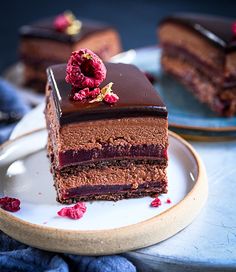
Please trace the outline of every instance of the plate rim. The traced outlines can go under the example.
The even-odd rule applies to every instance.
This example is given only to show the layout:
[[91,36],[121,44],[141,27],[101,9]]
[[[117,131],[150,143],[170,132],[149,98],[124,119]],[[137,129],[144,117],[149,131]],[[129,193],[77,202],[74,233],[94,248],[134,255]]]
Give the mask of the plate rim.
[[[183,199],[175,205],[157,215],[143,221],[123,227],[100,230],[69,230],[35,224],[16,217],[12,214],[0,208],[0,229],[7,234],[20,242],[39,248],[50,251],[88,255],[105,255],[121,253],[152,245],[162,241],[172,236],[189,225],[200,212],[207,199],[208,193],[208,188],[207,177],[205,167],[201,159],[193,147],[184,139],[172,131],[168,131],[168,135],[179,141],[188,149],[195,161],[198,173],[196,180],[193,187]],[[0,145],[0,150],[17,141],[31,134],[46,130],[45,128],[33,130]],[[165,222],[171,219],[172,214],[176,220],[176,214],[180,216],[177,223],[166,228]],[[189,210],[191,214],[186,213],[185,209]],[[160,228],[164,232],[160,234]],[[188,214],[189,218],[186,218],[186,214]]]
[[[236,131],[236,126],[220,127],[219,128],[215,127],[204,127],[194,126],[180,125],[176,123],[170,123],[169,121],[169,126],[174,128],[190,130],[203,131],[211,132],[209,131],[216,132],[232,132]],[[207,137],[209,137],[208,135]],[[216,135],[215,137],[217,137]]]

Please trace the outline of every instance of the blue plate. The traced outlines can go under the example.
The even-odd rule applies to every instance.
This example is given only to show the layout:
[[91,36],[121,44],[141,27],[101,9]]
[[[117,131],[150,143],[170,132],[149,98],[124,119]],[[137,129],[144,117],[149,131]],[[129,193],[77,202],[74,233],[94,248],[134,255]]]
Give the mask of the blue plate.
[[167,106],[169,114],[169,125],[171,129],[186,136],[191,136],[202,137],[206,136],[219,137],[228,137],[236,136],[236,117],[228,118],[220,117],[211,111],[206,105],[202,104],[188,91],[184,87],[171,77],[163,73],[160,63],[161,49],[157,47],[148,47],[140,49],[128,51],[120,54],[113,58],[113,62],[118,62],[131,63],[137,65],[142,70],[150,73],[157,78],[157,83],[154,85],[163,99]]

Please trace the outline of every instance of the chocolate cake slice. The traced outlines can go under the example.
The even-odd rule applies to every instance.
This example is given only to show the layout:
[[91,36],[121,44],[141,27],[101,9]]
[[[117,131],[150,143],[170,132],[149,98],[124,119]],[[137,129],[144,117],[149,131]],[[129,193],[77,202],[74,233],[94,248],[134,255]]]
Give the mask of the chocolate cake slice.
[[225,116],[232,116],[236,114],[236,44],[235,33],[233,33],[233,26],[234,20],[220,17],[206,15],[186,14],[181,13],[170,16],[161,21],[158,28],[158,33],[159,39],[162,49],[162,65],[165,71],[175,77],[187,87],[196,97],[200,101],[207,104],[213,111]]
[[107,74],[105,80],[98,86],[102,91],[109,82],[113,82],[113,89],[118,99],[110,104],[96,99],[92,101],[87,99],[76,101],[70,95],[71,86],[65,81],[66,71],[66,64],[52,66],[47,70],[48,76],[48,82],[46,90],[47,103],[45,112],[48,131],[48,153],[51,163],[51,171],[53,175],[59,203],[70,203],[78,201],[97,200],[115,200],[159,194],[167,192],[167,175],[166,177],[168,137],[167,111],[165,106],[147,78],[139,69],[132,65],[105,63]]
[[[85,19],[80,20],[81,28],[73,32],[63,29],[63,14],[56,17],[43,19],[28,25],[22,26],[19,31],[20,35],[20,57],[24,65],[24,81],[25,85],[35,88],[36,90],[44,92],[44,88],[47,80],[46,72],[46,68],[51,65],[62,63],[67,61],[72,51],[76,50],[82,47],[86,47],[97,53],[103,60],[108,60],[113,56],[117,54],[121,51],[121,44],[118,32],[111,26],[98,22]],[[79,20],[73,20],[77,22]]]

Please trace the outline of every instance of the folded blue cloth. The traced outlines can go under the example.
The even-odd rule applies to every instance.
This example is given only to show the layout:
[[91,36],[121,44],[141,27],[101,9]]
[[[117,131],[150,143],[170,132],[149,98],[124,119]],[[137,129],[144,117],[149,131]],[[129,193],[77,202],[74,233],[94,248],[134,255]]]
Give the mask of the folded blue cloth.
[[71,271],[82,272],[135,272],[136,269],[132,263],[125,258],[121,256],[114,256],[92,257],[81,256],[65,254],[61,254],[53,253],[33,248],[22,244],[12,239],[6,235],[0,232],[0,271],[4,272],[21,271],[32,272],[67,272]]
[[[136,269],[132,263],[122,256],[114,256],[92,257],[81,256],[65,254],[61,254],[49,252],[30,247],[23,244],[12,239],[0,231],[0,271],[3,272],[27,271],[40,272],[67,272],[71,271],[82,272],[135,272]],[[0,79],[0,112],[8,113],[12,113],[22,116],[30,109],[18,94],[16,88],[7,82]],[[0,143],[1,143],[7,140],[16,123],[11,124],[7,124],[7,122],[0,122]]]
[[[21,117],[26,113],[29,111],[30,107],[25,103],[21,97],[17,92],[15,87],[6,81],[2,79],[0,79],[0,117],[2,117],[3,114],[8,115],[13,117],[11,118],[17,118]],[[0,143],[2,143],[8,139],[10,135],[11,132],[16,124],[17,123],[11,123],[5,122],[0,118]]]

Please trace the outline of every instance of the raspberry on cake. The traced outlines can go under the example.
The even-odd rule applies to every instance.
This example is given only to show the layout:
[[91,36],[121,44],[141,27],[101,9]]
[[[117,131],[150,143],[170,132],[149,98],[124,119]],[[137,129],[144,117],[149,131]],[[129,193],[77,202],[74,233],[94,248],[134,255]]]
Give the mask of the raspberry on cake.
[[46,75],[45,71],[48,66],[55,64],[66,62],[69,57],[71,52],[85,46],[98,54],[103,60],[107,60],[121,51],[121,44],[119,34],[113,27],[94,21],[82,19],[83,20],[79,20],[70,12],[66,12],[53,18],[43,19],[37,22],[24,26],[20,28],[20,57],[24,64],[24,77],[25,85],[33,87],[43,91],[46,81]]
[[[167,156],[168,138],[167,110],[156,91],[143,73],[133,65],[125,64],[102,63],[95,54],[87,49],[82,49],[72,54],[72,59],[76,54],[77,60],[78,78],[88,77],[92,80],[98,70],[102,71],[102,80],[98,85],[88,86],[85,92],[83,87],[78,87],[77,78],[67,80],[71,70],[66,68],[72,63],[55,65],[48,68],[48,82],[46,90],[47,103],[45,112],[48,131],[48,153],[51,163],[51,168],[57,193],[58,201],[62,203],[70,203],[78,201],[97,200],[116,200],[127,198],[155,195],[167,192],[167,178],[166,169],[168,160]],[[82,95],[86,96],[81,100],[76,100],[74,94]],[[98,88],[95,98],[89,94]]]
[[101,82],[105,79],[106,73],[106,67],[98,56],[88,49],[81,49],[78,51],[73,52],[69,59],[66,71],[67,75],[66,76],[66,82],[71,84],[76,88],[94,88],[99,86]]
[[160,24],[158,30],[159,39],[163,50],[161,62],[165,71],[171,74],[186,86],[196,97],[200,101],[207,104],[213,111],[225,116],[232,116],[236,114],[236,41],[234,31],[234,20],[220,17],[203,15],[189,14],[184,14],[180,13],[166,18]]

